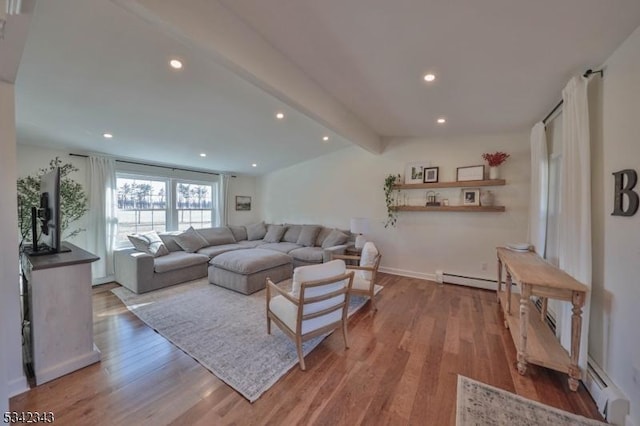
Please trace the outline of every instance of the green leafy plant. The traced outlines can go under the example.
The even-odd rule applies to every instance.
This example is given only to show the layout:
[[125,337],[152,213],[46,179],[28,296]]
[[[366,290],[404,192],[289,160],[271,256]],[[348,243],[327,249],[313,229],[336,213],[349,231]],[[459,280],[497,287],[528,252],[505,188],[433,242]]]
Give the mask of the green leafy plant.
[[60,194],[61,228],[64,239],[69,239],[86,230],[82,228],[69,229],[71,224],[85,215],[88,210],[88,199],[82,185],[70,178],[70,174],[80,170],[71,163],[64,163],[57,157],[49,162],[49,167],[40,169],[37,174],[19,178],[17,185],[19,228],[22,240],[31,239],[31,206],[39,206],[40,200],[40,182],[41,176],[59,167],[61,179]]
[[394,201],[393,193],[395,190],[393,185],[399,184],[401,178],[399,174],[395,175],[390,173],[385,179],[383,190],[384,190],[386,207],[387,207],[387,217],[384,223],[384,227],[386,228],[390,226],[395,228],[397,221],[397,211],[393,205]]

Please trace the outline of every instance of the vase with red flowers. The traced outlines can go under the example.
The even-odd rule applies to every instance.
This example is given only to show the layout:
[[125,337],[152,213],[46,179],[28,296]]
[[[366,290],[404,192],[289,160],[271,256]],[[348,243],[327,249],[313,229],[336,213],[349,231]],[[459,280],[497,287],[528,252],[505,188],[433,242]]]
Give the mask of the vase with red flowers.
[[510,156],[510,154],[498,151],[494,153],[485,153],[481,155],[483,159],[488,162],[489,168],[489,178],[493,180],[499,178],[498,167],[506,161]]

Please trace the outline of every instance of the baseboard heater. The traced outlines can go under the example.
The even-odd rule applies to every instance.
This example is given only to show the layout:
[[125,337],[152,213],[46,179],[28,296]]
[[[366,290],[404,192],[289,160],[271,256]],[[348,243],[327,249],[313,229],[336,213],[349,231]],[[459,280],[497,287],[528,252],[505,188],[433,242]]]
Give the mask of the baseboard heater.
[[630,402],[625,396],[613,383],[603,370],[589,357],[586,378],[584,384],[595,401],[599,411],[611,425],[625,426],[625,419],[630,409]]
[[436,271],[436,277],[438,282],[461,285],[472,287],[480,288],[490,290],[496,290],[496,280],[489,279],[462,275],[445,272]]

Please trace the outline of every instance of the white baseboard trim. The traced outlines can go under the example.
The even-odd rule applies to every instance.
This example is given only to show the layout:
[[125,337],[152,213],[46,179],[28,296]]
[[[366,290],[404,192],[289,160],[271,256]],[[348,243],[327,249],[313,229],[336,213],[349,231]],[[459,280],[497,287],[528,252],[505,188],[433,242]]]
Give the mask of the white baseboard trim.
[[383,267],[379,267],[379,271],[385,273],[413,278],[423,279],[432,281],[436,282],[436,275],[427,273],[406,270],[395,268]]
[[8,382],[8,393],[9,397],[12,397],[18,395],[27,391],[30,389],[26,377],[23,373],[21,376]]
[[38,386],[42,384],[64,375],[100,361],[101,357],[101,353],[94,343],[93,350],[80,356],[42,370],[35,370],[36,383]]
[[94,286],[112,282],[115,281],[115,275],[109,275],[109,276],[98,278],[96,278],[92,279],[92,285]]

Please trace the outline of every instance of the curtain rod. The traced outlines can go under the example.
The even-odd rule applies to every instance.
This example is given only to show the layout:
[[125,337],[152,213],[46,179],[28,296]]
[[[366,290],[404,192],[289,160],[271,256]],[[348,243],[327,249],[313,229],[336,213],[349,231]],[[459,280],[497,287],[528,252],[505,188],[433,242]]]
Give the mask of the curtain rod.
[[[545,126],[546,124],[549,119],[563,104],[563,100],[560,100],[559,102],[551,111],[542,121],[542,122]],[[594,71],[591,69],[587,69],[583,75],[583,77],[587,78],[593,75],[594,74],[600,74],[601,78],[603,77],[603,72],[602,68],[601,70]]]
[[[169,169],[173,171],[181,171],[199,173],[219,176],[221,173],[214,172],[210,172],[188,169],[154,164],[125,160],[115,159],[116,162],[131,164],[144,166],[148,166]],[[88,155],[71,153],[68,155],[72,156],[84,158],[88,158]],[[235,175],[231,175],[231,177],[235,178]]]

